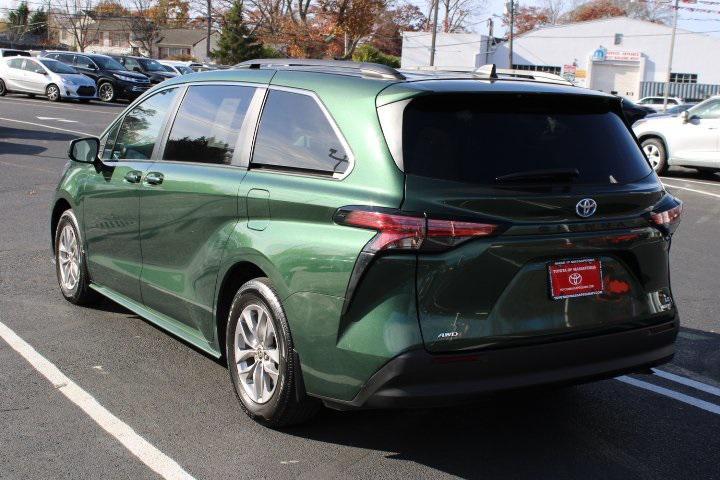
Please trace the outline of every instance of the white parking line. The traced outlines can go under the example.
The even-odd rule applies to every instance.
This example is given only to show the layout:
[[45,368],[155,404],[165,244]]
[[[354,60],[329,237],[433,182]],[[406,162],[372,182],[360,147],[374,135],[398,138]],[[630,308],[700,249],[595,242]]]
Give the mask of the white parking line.
[[716,396],[720,396],[720,388],[681,376],[653,368],[652,370],[655,375],[680,384],[688,386],[693,388]]
[[659,386],[630,377],[626,376],[620,376],[615,379],[630,385],[650,391],[676,400],[688,404],[717,415],[720,415],[720,406],[667,388]]
[[682,177],[661,177],[662,180],[678,181],[713,186],[720,187],[720,181],[716,182],[707,181],[703,181],[687,179]]
[[2,100],[2,103],[7,103],[19,105],[28,104],[37,104],[45,108],[68,110],[79,112],[88,112],[101,113],[115,115],[119,114],[123,109],[121,108],[112,108],[116,111],[96,110],[97,109],[80,108],[74,108],[67,106],[61,106],[45,104],[50,102],[30,101],[24,101],[17,99],[11,100]]
[[5,118],[0,117],[0,120],[25,124],[42,127],[76,134],[83,136],[98,136],[89,133],[66,129],[37,123],[17,120],[13,119]]
[[65,375],[52,363],[45,358],[7,326],[0,322],[0,337],[6,342],[48,380],[59,391],[89,416],[100,426],[117,440],[134,455],[155,472],[165,479],[178,479],[193,480],[195,479],[173,460],[144,439],[130,427],[106,409],[93,397]]
[[664,182],[663,181],[663,185],[672,188],[689,191],[714,197],[719,198],[720,198],[720,194],[713,193],[701,190],[693,189],[691,188],[668,184]]

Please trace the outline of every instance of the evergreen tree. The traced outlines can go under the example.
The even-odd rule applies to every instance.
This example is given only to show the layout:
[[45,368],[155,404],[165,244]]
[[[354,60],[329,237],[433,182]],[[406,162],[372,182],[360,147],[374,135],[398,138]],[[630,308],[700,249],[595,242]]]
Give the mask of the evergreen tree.
[[43,37],[47,35],[47,24],[48,18],[46,13],[42,7],[41,9],[37,10],[30,16],[29,23],[29,33]]
[[22,1],[16,9],[8,11],[8,20],[11,40],[17,41],[23,38],[28,29],[28,21],[30,13],[27,3]]
[[249,59],[258,58],[261,56],[263,49],[262,45],[255,37],[250,34],[248,29],[243,20],[243,4],[241,0],[235,0],[232,5],[225,18],[225,24],[218,42],[218,48],[212,52],[212,56],[221,63],[226,64],[235,64]]

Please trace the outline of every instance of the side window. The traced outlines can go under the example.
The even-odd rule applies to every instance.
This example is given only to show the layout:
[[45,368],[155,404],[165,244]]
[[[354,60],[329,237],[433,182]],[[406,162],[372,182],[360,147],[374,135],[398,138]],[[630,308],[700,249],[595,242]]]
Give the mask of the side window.
[[81,68],[91,69],[94,68],[94,63],[87,57],[76,55],[75,58],[75,65]]
[[12,68],[17,69],[22,69],[23,59],[19,58],[18,58],[13,59],[8,61],[8,65]]
[[126,58],[124,62],[123,62],[125,66],[128,70],[133,70],[136,68],[140,68],[140,64],[134,59],[130,58]]
[[60,54],[55,57],[57,58],[64,63],[73,64],[74,58],[72,55],[66,54]]
[[33,73],[37,73],[44,74],[45,72],[43,68],[35,62],[31,60],[25,60],[25,62],[23,68],[26,71]]
[[313,97],[306,95],[277,90],[270,90],[262,114],[255,144],[252,161],[253,165],[269,166],[327,173],[344,173],[349,165],[349,156],[321,108]]
[[689,112],[689,116],[696,117],[702,119],[715,119],[720,118],[720,101],[712,101],[707,103],[700,106],[696,107]]
[[177,94],[177,89],[168,89],[155,94],[138,105],[125,115],[112,150],[112,158],[117,160],[126,159],[143,160],[150,159],[165,118]]
[[222,85],[191,86],[183,101],[170,132],[163,157],[164,160],[172,160],[203,163],[231,164],[235,147],[245,115],[255,90],[250,87]]
[[112,128],[104,137],[100,139],[100,149],[101,153],[100,158],[104,161],[114,161],[118,159],[112,155],[116,139],[121,122],[117,122]]

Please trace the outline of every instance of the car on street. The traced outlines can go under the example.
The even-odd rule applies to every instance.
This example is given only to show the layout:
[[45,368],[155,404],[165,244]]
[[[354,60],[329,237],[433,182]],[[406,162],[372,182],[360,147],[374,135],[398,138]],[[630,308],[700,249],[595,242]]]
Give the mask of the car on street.
[[95,82],[90,78],[80,73],[75,69],[59,61],[48,58],[32,58],[19,56],[15,57],[0,58],[0,97],[8,92],[23,93],[30,95],[45,95],[50,101],[71,100],[78,100],[84,102],[97,98]]
[[124,66],[131,71],[143,74],[149,78],[150,82],[154,85],[174,77],[178,75],[178,73],[170,72],[161,64],[156,60],[143,57],[131,56],[126,56],[112,55],[112,57]]
[[657,112],[651,113],[646,116],[649,118],[653,118],[661,116],[666,116],[670,115],[672,116],[676,116],[685,111],[688,110],[698,104],[698,102],[689,102],[691,103],[686,103],[669,108],[668,108],[666,112]]
[[21,56],[28,57],[32,56],[29,51],[21,50],[4,48],[0,48],[0,57],[6,57]]
[[645,154],[656,172],[663,173],[672,165],[696,168],[701,171],[714,172],[720,170],[720,96],[714,96],[677,115],[648,117],[634,124],[633,130],[640,143]]
[[[642,106],[646,106],[651,108],[657,112],[663,111],[664,100],[664,96],[648,96],[640,99],[637,103]],[[667,107],[670,108],[679,105],[683,104],[683,99],[676,97],[669,97],[667,101]]]
[[431,406],[468,401],[490,392],[542,385],[572,383],[644,370],[671,360],[679,323],[668,272],[671,237],[681,219],[682,203],[664,189],[625,123],[619,98],[541,79],[499,78],[494,66],[465,74],[415,74],[376,64],[338,61],[273,59],[248,61],[233,69],[178,77],[163,82],[130,105],[100,136],[71,141],[68,162],[51,206],[49,231],[60,292],[69,302],[87,306],[103,295],[227,364],[241,408],[253,419],[275,428],[311,419],[321,404],[338,409]]
[[173,72],[177,74],[182,75],[193,73],[195,72],[190,66],[197,63],[193,62],[188,62],[168,60],[158,60],[158,62],[168,69],[168,71]]
[[150,88],[150,81],[145,75],[129,71],[121,64],[109,56],[98,54],[48,51],[43,53],[41,58],[51,58],[72,66],[78,71],[94,80],[96,85],[98,98],[104,102],[110,102],[120,99],[133,100]]

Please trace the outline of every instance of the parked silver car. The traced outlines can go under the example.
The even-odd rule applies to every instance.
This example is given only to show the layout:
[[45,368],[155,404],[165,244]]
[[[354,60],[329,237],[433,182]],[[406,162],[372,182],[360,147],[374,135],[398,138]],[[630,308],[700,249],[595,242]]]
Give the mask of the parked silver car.
[[76,99],[82,101],[87,101],[97,98],[96,86],[94,80],[80,73],[72,67],[56,60],[45,58],[11,57],[0,59],[0,95],[10,92],[25,93],[31,95],[44,95],[51,101],[58,101],[62,99]]
[[633,130],[641,144],[642,148],[653,167],[659,173],[665,172],[670,165],[677,165],[691,167],[706,171],[720,171],[720,96],[714,96],[675,116],[647,117],[633,124]]

